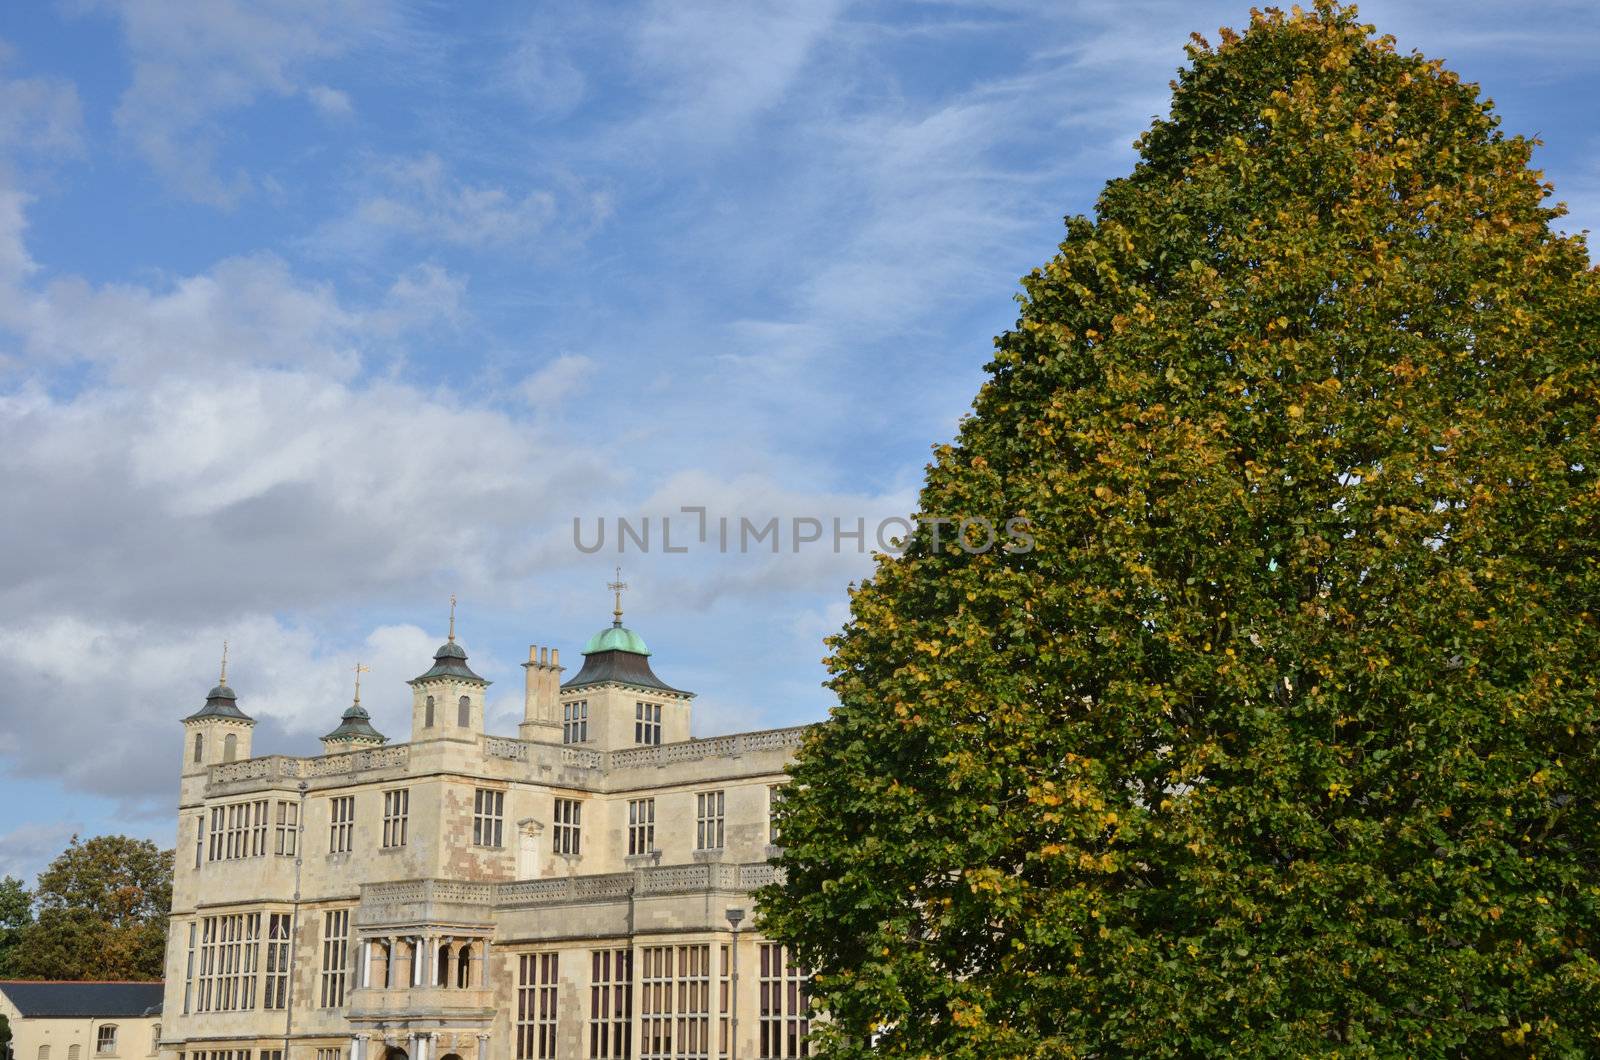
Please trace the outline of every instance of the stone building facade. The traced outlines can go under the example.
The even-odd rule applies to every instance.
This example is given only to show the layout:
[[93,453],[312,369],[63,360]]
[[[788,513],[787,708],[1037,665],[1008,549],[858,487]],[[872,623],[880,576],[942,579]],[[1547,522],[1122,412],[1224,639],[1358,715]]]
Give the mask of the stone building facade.
[[806,1056],[804,973],[751,928],[751,890],[773,879],[771,807],[803,729],[783,729],[697,740],[689,738],[692,695],[657,678],[644,642],[621,623],[620,604],[612,625],[589,639],[579,671],[565,681],[557,650],[533,646],[527,662],[524,718],[515,737],[487,734],[482,723],[487,682],[473,672],[453,630],[427,670],[412,681],[412,729],[408,743],[388,743],[356,699],[314,757],[251,756],[252,725],[223,676],[199,711],[185,719],[178,837],[162,1035],[162,1060],[542,1060],[546,1058],[749,1058]]

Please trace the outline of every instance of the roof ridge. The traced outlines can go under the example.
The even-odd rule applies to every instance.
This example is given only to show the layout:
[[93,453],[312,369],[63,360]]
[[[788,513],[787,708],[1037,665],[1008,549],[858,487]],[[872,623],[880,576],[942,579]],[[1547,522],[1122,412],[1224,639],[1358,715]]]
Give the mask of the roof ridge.
[[75,979],[0,979],[1,984],[59,985],[63,984],[82,985],[164,985],[164,979],[152,980],[125,980]]

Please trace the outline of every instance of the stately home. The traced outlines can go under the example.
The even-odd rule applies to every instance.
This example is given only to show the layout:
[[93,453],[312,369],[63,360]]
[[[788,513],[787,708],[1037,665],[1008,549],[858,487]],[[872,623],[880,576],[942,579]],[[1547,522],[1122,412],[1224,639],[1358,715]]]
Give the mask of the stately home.
[[655,674],[644,640],[622,624],[620,598],[612,625],[588,640],[578,672],[566,680],[555,648],[529,649],[524,716],[515,737],[484,732],[485,680],[473,671],[454,630],[411,686],[410,740],[395,744],[374,729],[359,693],[313,757],[251,756],[253,723],[223,674],[202,708],[185,719],[179,829],[161,1038],[162,1060],[535,1060],[539,1058],[745,1058],[806,1056],[805,977],[781,948],[753,932],[751,890],[773,880],[771,807],[802,728],[691,740],[692,693],[670,686]]

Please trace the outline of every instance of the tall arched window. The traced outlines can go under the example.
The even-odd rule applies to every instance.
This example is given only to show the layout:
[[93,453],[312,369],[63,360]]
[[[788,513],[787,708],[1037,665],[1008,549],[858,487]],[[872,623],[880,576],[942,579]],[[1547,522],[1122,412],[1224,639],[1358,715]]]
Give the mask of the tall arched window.
[[203,757],[203,733],[196,733],[194,738],[193,747],[193,761],[197,763],[201,762]]
[[237,748],[237,735],[230,733],[225,736],[223,752],[223,762],[231,762],[235,761]]
[[472,946],[468,945],[463,945],[460,950],[457,960],[457,986],[464,989],[470,986]]
[[427,696],[425,704],[425,713],[424,728],[432,728],[435,723],[435,701],[433,696]]
[[449,986],[450,960],[450,946],[447,942],[439,946],[436,964],[436,986],[445,987]]
[[470,698],[464,695],[460,697],[458,704],[458,726],[467,728],[470,724]]

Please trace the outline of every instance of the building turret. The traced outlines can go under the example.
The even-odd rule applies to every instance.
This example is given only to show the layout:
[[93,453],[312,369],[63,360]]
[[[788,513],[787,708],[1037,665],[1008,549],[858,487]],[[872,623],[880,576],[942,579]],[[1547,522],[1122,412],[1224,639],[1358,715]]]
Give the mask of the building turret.
[[413,690],[412,743],[440,739],[475,740],[483,731],[484,696],[490,682],[473,672],[467,664],[467,654],[455,637],[455,597],[452,596],[448,639],[436,650],[433,667],[409,682]]
[[355,686],[353,703],[342,715],[340,724],[332,731],[321,738],[325,755],[354,750],[365,747],[375,747],[386,743],[387,739],[370,724],[370,716],[360,703],[360,674],[369,670],[358,662],[355,668]]
[[211,689],[202,708],[182,720],[185,728],[183,775],[202,774],[213,765],[250,758],[251,733],[256,722],[238,708],[236,692],[227,685],[227,645],[224,641],[222,660],[217,685]]
[[587,745],[606,750],[689,740],[692,693],[671,687],[654,673],[649,660],[652,654],[641,637],[622,623],[621,593],[627,586],[619,580],[608,585],[616,594],[612,625],[592,635],[582,651],[584,662],[575,677],[560,686],[562,742]]

